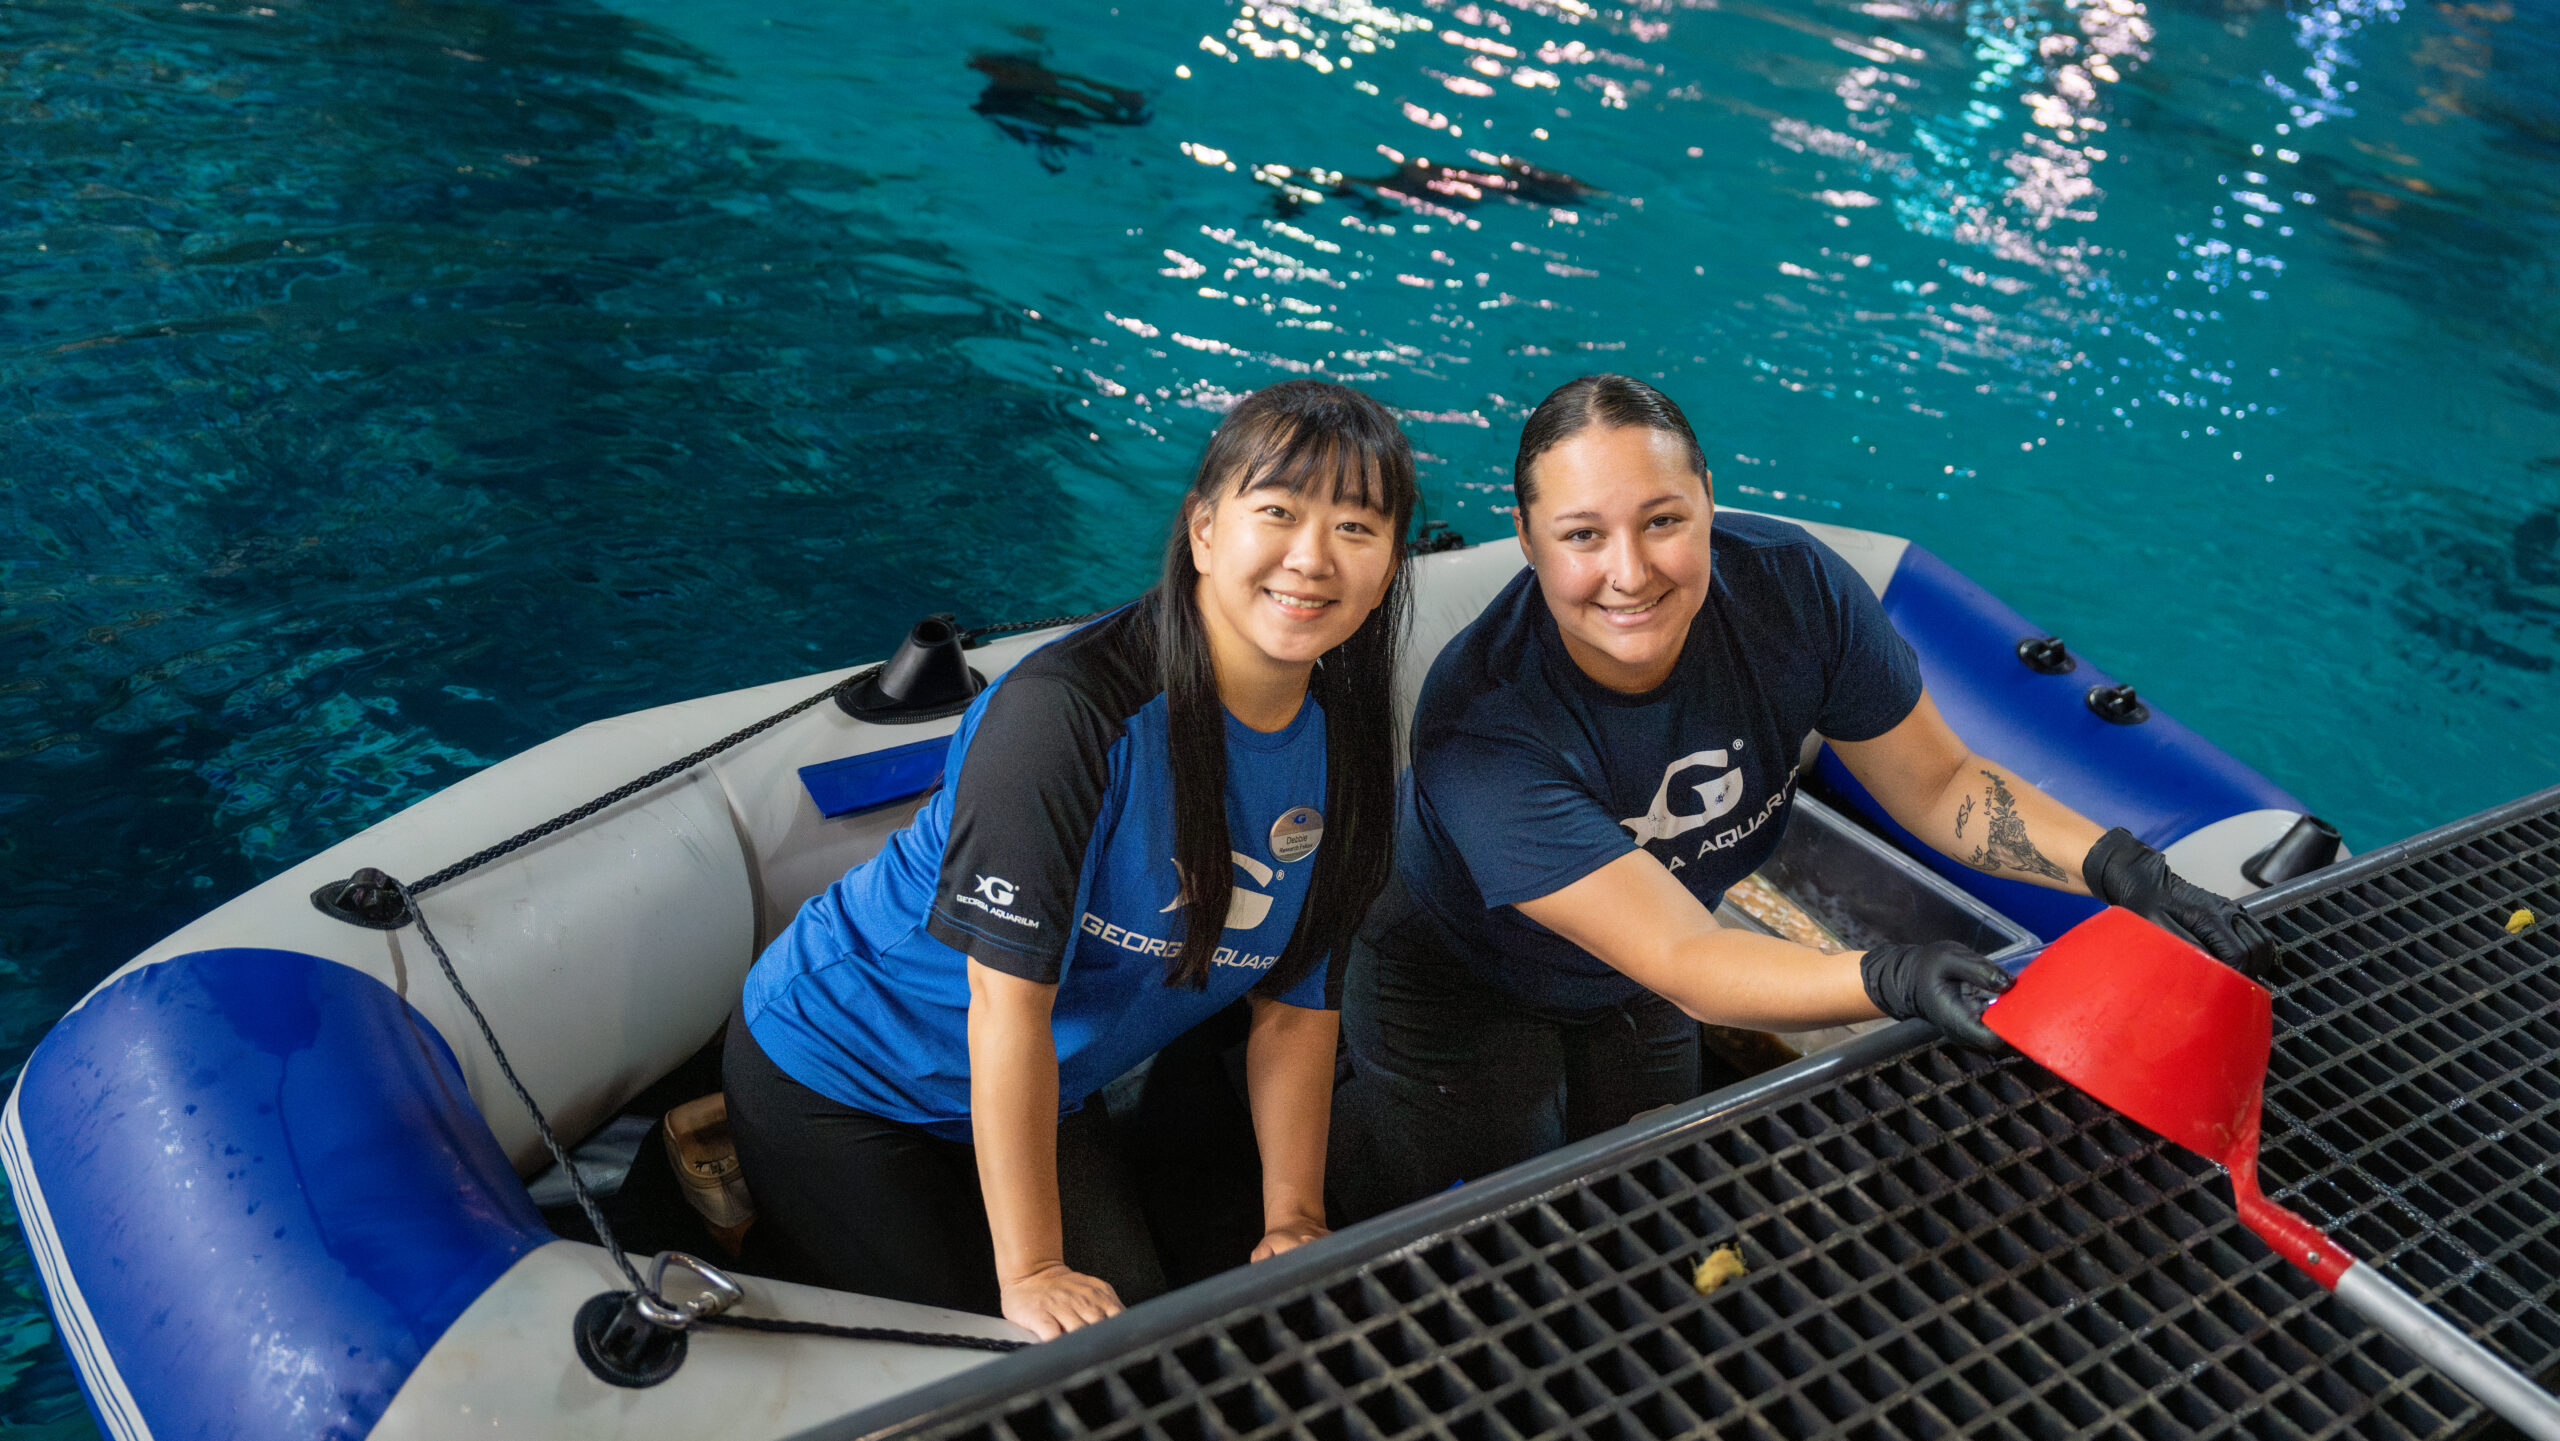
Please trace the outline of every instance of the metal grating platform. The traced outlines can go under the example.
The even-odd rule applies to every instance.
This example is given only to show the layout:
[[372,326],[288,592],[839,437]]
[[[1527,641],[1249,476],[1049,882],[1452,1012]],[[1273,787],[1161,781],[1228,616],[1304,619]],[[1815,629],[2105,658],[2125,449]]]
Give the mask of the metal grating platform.
[[[2158,1141],[2021,1059],[1993,1063],[1935,1048],[1926,1027],[1906,1024],[1667,1116],[1615,1132],[811,1432],[813,1438],[913,1434],[992,1441],[1141,1437],[2002,1437],[2437,1437],[2481,1430],[2479,1409],[2282,1263],[2236,1223],[2219,1169]],[[2272,1191],[2533,1374],[2560,1356],[2560,824],[2560,787],[2253,899],[2289,953],[2268,1096],[2265,1172]],[[1707,1250],[1736,1241],[1750,1272],[1705,1298],[1688,1281]],[[2512,936],[2503,923],[2520,906],[2551,918]]]

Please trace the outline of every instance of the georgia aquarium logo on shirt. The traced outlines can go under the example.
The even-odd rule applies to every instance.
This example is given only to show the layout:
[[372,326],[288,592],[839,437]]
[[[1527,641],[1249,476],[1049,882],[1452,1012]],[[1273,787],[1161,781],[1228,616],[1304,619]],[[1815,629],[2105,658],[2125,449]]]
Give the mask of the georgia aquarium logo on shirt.
[[[1736,740],[1730,748],[1695,751],[1669,764],[1645,814],[1620,821],[1640,846],[1686,836],[1734,813],[1743,801],[1747,783],[1740,768],[1726,768],[1730,755],[1741,750],[1744,742]],[[1674,872],[1695,861],[1742,844],[1788,806],[1796,784],[1793,772],[1754,812],[1671,850],[1654,852]],[[1702,808],[1695,812],[1673,812],[1673,797],[1695,794]],[[1700,769],[1721,768],[1702,779],[1692,779]]]
[[1694,752],[1668,764],[1646,814],[1618,822],[1631,831],[1638,845],[1673,838],[1702,827],[1732,811],[1740,803],[1745,782],[1739,769],[1726,769],[1698,783],[1681,787],[1696,794],[1704,808],[1694,813],[1675,814],[1672,808],[1673,782],[1685,772],[1704,767],[1725,767],[1729,751],[1720,748]]
[[[1275,897],[1265,893],[1248,890],[1239,885],[1233,888],[1224,928],[1228,930],[1250,930],[1258,928],[1268,916]],[[1277,873],[1275,869],[1232,849],[1229,853],[1234,864],[1248,874],[1256,884],[1269,885]],[[1186,886],[1178,890],[1173,900],[1159,910],[1159,914],[1169,913],[1189,903]]]
[[[1108,922],[1089,911],[1082,918],[1081,930],[1107,944],[1147,956],[1176,957],[1182,952],[1182,941],[1148,936]],[[1275,897],[1237,885],[1232,891],[1224,931],[1249,931],[1259,928],[1269,916]],[[1223,945],[1213,952],[1212,965],[1266,971],[1279,959],[1276,954],[1254,953]],[[1268,885],[1280,874],[1276,869],[1239,852],[1230,851],[1232,862],[1257,884]],[[1174,912],[1188,903],[1188,892],[1181,892],[1157,914]]]
[[[1260,927],[1270,912],[1275,898],[1271,895],[1237,886],[1233,892],[1225,924],[1227,930],[1251,930]],[[1270,885],[1275,873],[1274,869],[1239,852],[1230,851],[1230,855],[1237,867],[1245,871],[1259,885]]]
[[1022,915],[1008,909],[1015,899],[1017,892],[1015,884],[1001,876],[978,874],[971,891],[954,895],[953,899],[956,904],[972,907],[997,918],[1033,930],[1039,929],[1041,922],[1036,918]]

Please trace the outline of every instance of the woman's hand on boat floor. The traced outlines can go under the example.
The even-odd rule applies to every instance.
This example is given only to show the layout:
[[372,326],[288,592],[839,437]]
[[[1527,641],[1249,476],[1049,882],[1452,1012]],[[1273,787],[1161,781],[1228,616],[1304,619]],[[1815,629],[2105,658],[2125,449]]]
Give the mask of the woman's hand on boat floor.
[[1269,1230],[1251,1253],[1250,1261],[1258,1263],[1330,1234],[1329,1228],[1316,1221],[1302,1220],[1282,1224]]
[[1125,1310],[1113,1287],[1101,1279],[1073,1271],[1060,1262],[1018,1279],[1006,1280],[1000,1288],[1002,1318],[1031,1332],[1037,1340],[1045,1342]]

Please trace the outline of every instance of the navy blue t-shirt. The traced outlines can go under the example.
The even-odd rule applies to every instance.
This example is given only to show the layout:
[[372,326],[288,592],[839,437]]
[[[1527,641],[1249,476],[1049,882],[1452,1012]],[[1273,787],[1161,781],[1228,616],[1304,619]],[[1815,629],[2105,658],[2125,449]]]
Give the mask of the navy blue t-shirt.
[[1030,654],[971,704],[952,742],[944,786],[878,855],[808,902],[758,960],[745,982],[743,1012],[754,1039],[788,1076],[844,1105],[959,1140],[969,1140],[966,959],[1058,988],[1052,1013],[1062,1111],[1072,1111],[1102,1086],[1248,991],[1312,1009],[1339,1005],[1329,956],[1295,979],[1273,973],[1294,931],[1313,872],[1326,793],[1325,718],[1311,695],[1283,730],[1262,734],[1227,716],[1226,802],[1235,888],[1205,991],[1166,985],[1167,963],[1183,946],[1185,912],[1176,869],[1166,701],[1156,681],[1149,609],[1141,602]]
[[1420,695],[1397,844],[1399,874],[1442,946],[1512,993],[1535,1003],[1581,1008],[1620,1003],[1641,991],[1640,984],[1520,913],[1515,906],[1556,892],[1642,845],[1709,907],[1774,853],[1793,794],[1796,761],[1809,732],[1848,742],[1878,737],[1909,716],[1923,689],[1916,658],[1851,565],[1799,527],[1773,518],[1719,512],[1712,521],[1710,586],[1671,677],[1653,692],[1625,696],[1589,679],[1568,655],[1532,572],[1525,570],[1437,658]]

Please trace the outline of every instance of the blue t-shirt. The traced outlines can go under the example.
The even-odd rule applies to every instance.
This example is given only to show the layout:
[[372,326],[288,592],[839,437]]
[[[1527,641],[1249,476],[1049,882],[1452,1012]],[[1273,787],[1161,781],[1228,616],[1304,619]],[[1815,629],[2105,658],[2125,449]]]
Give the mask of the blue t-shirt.
[[1309,1009],[1337,1005],[1329,956],[1295,979],[1273,974],[1295,928],[1313,872],[1326,789],[1325,718],[1311,695],[1287,728],[1266,735],[1227,716],[1226,808],[1236,888],[1205,991],[1166,985],[1167,962],[1182,948],[1185,918],[1176,869],[1166,701],[1156,681],[1150,609],[1142,602],[1030,654],[971,704],[951,743],[944,786],[878,855],[808,902],[759,959],[744,984],[744,1017],[758,1045],[792,1078],[839,1103],[957,1140],[969,1139],[966,959],[1058,988],[1052,1014],[1063,1112],[1249,990]]
[[1720,512],[1712,522],[1709,590],[1669,680],[1645,695],[1621,695],[1588,678],[1569,657],[1532,573],[1525,569],[1436,659],[1420,696],[1397,844],[1398,873],[1427,924],[1425,937],[1524,1000],[1578,1009],[1618,1003],[1639,993],[1640,984],[1520,913],[1515,906],[1556,892],[1642,845],[1709,907],[1773,854],[1793,795],[1796,759],[1809,732],[1848,742],[1879,737],[1910,714],[1922,690],[1916,658],[1851,565],[1796,525],[1771,518]]

